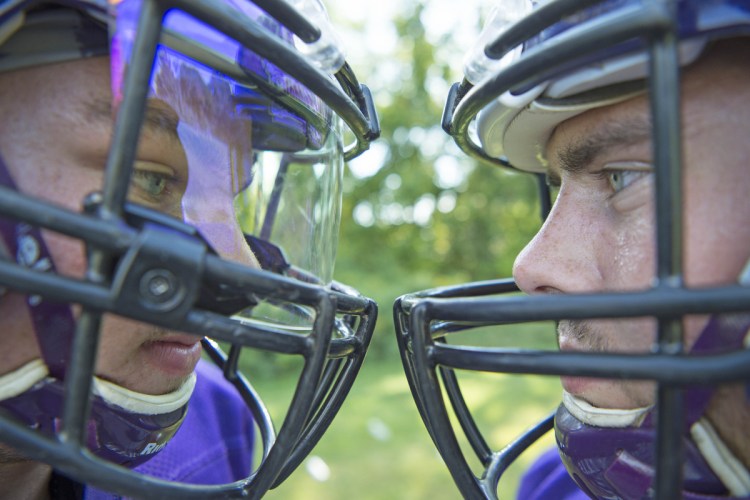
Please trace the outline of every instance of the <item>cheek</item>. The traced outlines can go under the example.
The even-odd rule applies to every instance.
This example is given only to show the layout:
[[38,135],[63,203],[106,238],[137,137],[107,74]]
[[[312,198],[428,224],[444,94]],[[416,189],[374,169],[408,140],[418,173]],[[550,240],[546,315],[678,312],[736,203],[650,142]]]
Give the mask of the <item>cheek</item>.
[[656,338],[657,324],[656,319],[649,317],[590,320],[590,324],[598,334],[603,342],[600,349],[609,352],[641,354],[650,352]]
[[[102,171],[68,164],[55,168],[43,169],[36,186],[27,186],[25,190],[40,198],[59,205],[74,212],[80,212],[83,198],[88,194],[101,189]],[[86,264],[84,245],[81,241],[50,230],[43,230],[43,236],[46,244],[51,254],[58,272],[67,276],[82,278],[85,272]]]
[[138,324],[132,320],[108,314],[104,314],[103,318],[101,332],[99,357],[105,359],[116,359],[120,357],[127,357],[127,352],[140,344],[142,335]]
[[611,257],[604,259],[609,262],[608,269],[611,274],[609,281],[617,291],[637,290],[646,288],[651,285],[654,275],[654,226],[652,213],[650,207],[645,207],[636,214],[631,214],[613,224],[616,230],[612,239],[613,243],[610,247],[612,252]]
[[724,285],[736,282],[749,257],[750,239],[750,225],[746,223],[750,215],[747,191],[738,196],[730,193],[703,198],[697,203],[690,204],[687,214],[686,243],[686,284],[694,287]]

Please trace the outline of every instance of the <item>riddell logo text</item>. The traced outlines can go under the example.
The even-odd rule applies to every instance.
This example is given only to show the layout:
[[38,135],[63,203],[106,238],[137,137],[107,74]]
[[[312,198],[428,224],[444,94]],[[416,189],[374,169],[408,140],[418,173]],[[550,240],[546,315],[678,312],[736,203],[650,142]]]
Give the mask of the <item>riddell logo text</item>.
[[166,444],[166,443],[159,444],[157,443],[148,443],[140,453],[140,455],[154,454],[155,453],[161,450]]

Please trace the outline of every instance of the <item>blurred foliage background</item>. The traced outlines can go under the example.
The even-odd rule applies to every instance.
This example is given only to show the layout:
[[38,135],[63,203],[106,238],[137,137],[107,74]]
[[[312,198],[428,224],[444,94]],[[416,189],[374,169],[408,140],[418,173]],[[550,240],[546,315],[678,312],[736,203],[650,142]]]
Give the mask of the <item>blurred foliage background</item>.
[[[476,163],[464,156],[440,127],[442,109],[450,84],[461,79],[461,59],[476,37],[492,2],[439,0],[381,0],[377,2],[330,0],[324,1],[348,51],[347,58],[363,83],[373,90],[383,135],[363,156],[351,162],[346,172],[343,213],[335,278],[377,301],[381,310],[371,349],[350,395],[325,437],[291,478],[267,496],[278,499],[456,499],[460,496],[421,422],[404,377],[396,345],[391,308],[396,297],[412,291],[463,282],[509,276],[515,256],[540,226],[534,179]],[[467,398],[477,410],[479,420],[496,450],[555,408],[561,391],[556,379],[475,374],[462,374]],[[264,356],[247,360],[254,382],[276,418],[282,416],[295,375],[288,365]],[[503,341],[516,346],[554,348],[554,336],[547,324],[514,329]],[[502,498],[513,498],[519,473],[531,462],[532,456],[553,443],[550,435],[501,480],[500,491]]]

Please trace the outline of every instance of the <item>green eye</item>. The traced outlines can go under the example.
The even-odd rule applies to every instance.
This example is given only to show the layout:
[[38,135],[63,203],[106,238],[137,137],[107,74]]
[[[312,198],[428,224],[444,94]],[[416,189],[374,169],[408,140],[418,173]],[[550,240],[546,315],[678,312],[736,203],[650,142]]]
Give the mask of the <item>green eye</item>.
[[625,187],[623,179],[625,178],[623,171],[616,171],[608,173],[608,178],[610,185],[615,192],[619,191]]
[[132,174],[128,197],[130,201],[144,205],[179,218],[181,214],[181,203],[185,187],[183,182],[174,173],[173,169],[163,164],[145,161],[137,162]]
[[624,189],[640,178],[648,174],[648,172],[638,171],[614,170],[607,173],[608,180],[614,192],[618,192]]
[[600,173],[608,182],[612,190],[616,193],[621,191],[643,177],[649,175],[652,171],[652,166],[648,163],[637,161],[625,161],[621,162],[611,162],[605,165]]
[[165,175],[158,172],[143,170],[136,170],[133,174],[132,183],[146,194],[153,197],[158,197],[164,194],[168,189],[170,179]]

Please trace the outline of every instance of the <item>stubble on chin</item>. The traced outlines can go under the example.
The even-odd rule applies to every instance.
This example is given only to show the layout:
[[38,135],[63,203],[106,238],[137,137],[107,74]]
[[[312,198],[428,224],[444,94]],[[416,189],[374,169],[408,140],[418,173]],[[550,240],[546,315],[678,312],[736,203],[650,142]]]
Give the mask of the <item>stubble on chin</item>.
[[[629,380],[593,377],[580,377],[581,380],[596,381],[587,390],[586,394],[575,394],[593,405],[602,408],[617,408],[626,409],[646,407],[653,404],[655,387],[652,381]],[[572,351],[598,353],[637,353],[644,352],[635,349],[629,350],[618,346],[617,338],[613,337],[615,331],[620,335],[625,335],[624,331],[614,330],[612,321],[586,320],[563,320],[558,323],[558,343],[565,343],[565,350]]]
[[559,348],[561,338],[564,337],[573,341],[578,350],[590,352],[606,352],[608,349],[608,343],[601,335],[597,335],[597,331],[590,321],[572,320],[562,320],[558,322],[557,331],[558,346]]

